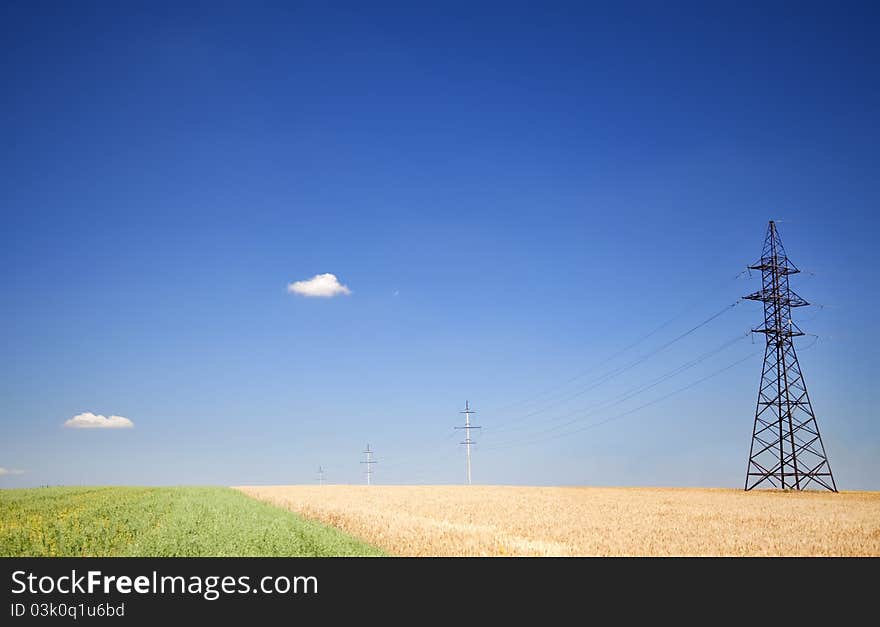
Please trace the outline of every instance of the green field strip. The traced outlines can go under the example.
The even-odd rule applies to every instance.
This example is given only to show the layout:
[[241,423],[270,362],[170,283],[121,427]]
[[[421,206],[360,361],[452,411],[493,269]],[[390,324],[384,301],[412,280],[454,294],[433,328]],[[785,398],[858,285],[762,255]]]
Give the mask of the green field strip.
[[309,556],[380,556],[382,551],[329,526],[302,518],[285,510],[250,498],[235,490],[217,487],[55,487],[47,488],[0,490],[0,556],[164,556],[173,557],[242,556],[302,557]]

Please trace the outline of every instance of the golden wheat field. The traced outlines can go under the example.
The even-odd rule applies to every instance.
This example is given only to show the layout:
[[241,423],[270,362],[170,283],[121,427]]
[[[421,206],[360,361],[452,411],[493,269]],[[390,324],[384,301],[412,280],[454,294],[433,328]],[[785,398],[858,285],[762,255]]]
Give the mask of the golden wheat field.
[[409,556],[880,556],[880,492],[808,493],[708,489],[465,486],[270,486],[237,488],[244,493],[339,528],[393,554]]

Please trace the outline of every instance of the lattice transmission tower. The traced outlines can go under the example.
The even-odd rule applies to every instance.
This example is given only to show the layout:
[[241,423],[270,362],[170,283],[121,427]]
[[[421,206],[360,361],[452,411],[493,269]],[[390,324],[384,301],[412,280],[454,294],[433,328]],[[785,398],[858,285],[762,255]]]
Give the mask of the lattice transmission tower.
[[764,309],[764,326],[753,331],[765,334],[766,346],[745,483],[746,492],[764,483],[777,488],[803,490],[813,485],[837,492],[836,486],[795,350],[793,338],[804,334],[792,320],[791,309],[810,304],[790,289],[788,276],[800,272],[786,255],[774,221],[770,221],[761,259],[749,268],[762,271],[762,285],[760,290],[743,298],[762,302]]

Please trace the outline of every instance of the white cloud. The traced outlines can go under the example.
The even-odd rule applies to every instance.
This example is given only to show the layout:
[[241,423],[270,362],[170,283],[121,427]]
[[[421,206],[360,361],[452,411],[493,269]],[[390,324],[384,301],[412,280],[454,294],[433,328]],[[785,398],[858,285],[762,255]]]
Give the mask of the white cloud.
[[293,293],[308,297],[317,297],[330,298],[339,295],[349,295],[352,291],[346,286],[341,284],[335,275],[330,273],[316,275],[308,280],[298,281],[288,284],[287,289],[288,293]]
[[76,415],[65,422],[64,426],[70,428],[99,428],[103,429],[124,428],[134,428],[134,423],[126,417],[113,415],[106,417],[102,415],[96,415],[89,412]]
[[24,470],[12,469],[7,469],[0,466],[0,476],[9,475],[20,475],[24,473]]

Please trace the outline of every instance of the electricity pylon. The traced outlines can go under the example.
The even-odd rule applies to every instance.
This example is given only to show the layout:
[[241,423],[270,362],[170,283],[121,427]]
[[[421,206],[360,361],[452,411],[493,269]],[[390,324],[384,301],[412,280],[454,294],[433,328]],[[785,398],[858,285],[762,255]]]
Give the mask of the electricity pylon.
[[791,309],[809,304],[789,288],[789,276],[800,271],[787,257],[774,221],[770,221],[761,259],[749,268],[762,271],[762,285],[760,290],[743,298],[762,302],[764,309],[764,326],[753,331],[765,334],[766,346],[745,483],[746,492],[764,483],[777,488],[803,490],[813,484],[832,491],[837,490],[795,350],[793,337],[804,335],[791,318]]
[[472,483],[471,478],[471,445],[476,443],[470,438],[470,431],[473,429],[479,429],[482,427],[470,425],[470,415],[475,412],[469,409],[469,403],[466,399],[466,407],[464,411],[460,412],[466,416],[464,426],[456,426],[455,429],[463,429],[465,432],[465,440],[460,443],[466,446],[467,483],[470,485]]
[[367,444],[364,453],[366,457],[365,460],[359,463],[366,464],[366,469],[367,485],[371,485],[372,465],[378,462],[372,459],[373,453],[371,449],[369,444]]

